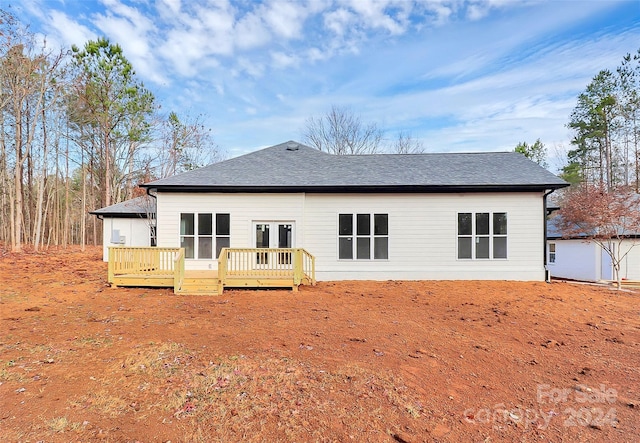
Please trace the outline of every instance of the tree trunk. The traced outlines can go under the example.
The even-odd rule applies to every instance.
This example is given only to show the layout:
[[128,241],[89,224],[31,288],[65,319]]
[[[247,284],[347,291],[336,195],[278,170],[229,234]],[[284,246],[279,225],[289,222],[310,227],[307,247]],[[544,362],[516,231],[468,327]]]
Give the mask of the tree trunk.
[[34,245],[35,251],[38,251],[40,246],[43,220],[43,204],[45,188],[45,182],[47,175],[47,142],[46,121],[45,110],[43,106],[42,113],[43,148],[42,157],[42,167],[41,176],[38,181],[38,188],[35,211],[36,217],[34,229]]
[[87,196],[86,187],[86,170],[84,162],[84,149],[82,152],[82,162],[81,166],[82,170],[82,201],[81,208],[82,206],[81,219],[81,251],[85,252],[86,246],[86,200]]
[[22,117],[20,103],[14,104],[15,132],[14,136],[15,150],[14,194],[13,216],[12,223],[13,231],[12,244],[12,252],[21,252],[22,250],[23,198],[22,183],[23,154],[22,149]]
[[110,150],[109,135],[105,134],[104,144],[105,166],[105,207],[111,205],[111,181]]

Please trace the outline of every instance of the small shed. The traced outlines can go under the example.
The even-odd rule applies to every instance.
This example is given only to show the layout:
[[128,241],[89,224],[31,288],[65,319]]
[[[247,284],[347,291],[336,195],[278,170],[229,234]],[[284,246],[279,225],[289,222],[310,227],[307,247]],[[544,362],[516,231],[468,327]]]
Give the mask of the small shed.
[[[559,214],[549,219],[547,225],[547,267],[552,277],[594,282],[615,280],[612,260],[609,255],[600,245],[584,236],[564,237],[562,233],[558,228]],[[620,252],[624,257],[621,262],[620,275],[623,280],[640,280],[640,237],[636,235],[630,235],[619,242],[615,240],[612,246],[616,252]]]
[[108,262],[108,247],[113,246],[139,246],[143,247],[156,246],[156,199],[150,196],[145,195],[89,212],[103,221],[103,260]]

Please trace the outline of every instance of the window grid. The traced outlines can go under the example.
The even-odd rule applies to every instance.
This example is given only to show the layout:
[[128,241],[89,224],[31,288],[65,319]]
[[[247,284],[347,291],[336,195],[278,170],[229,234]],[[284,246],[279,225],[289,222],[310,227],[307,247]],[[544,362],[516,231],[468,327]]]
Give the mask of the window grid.
[[457,214],[457,258],[463,260],[484,260],[507,259],[507,212],[462,212]]
[[[215,214],[215,232],[214,229],[214,213],[180,213],[180,246],[185,249],[185,258],[192,259],[210,259],[218,257],[221,249],[230,245],[230,214]],[[216,255],[213,257],[214,237]]]
[[388,260],[388,214],[379,214],[359,213],[357,214],[339,214],[338,219],[338,258],[342,260]]

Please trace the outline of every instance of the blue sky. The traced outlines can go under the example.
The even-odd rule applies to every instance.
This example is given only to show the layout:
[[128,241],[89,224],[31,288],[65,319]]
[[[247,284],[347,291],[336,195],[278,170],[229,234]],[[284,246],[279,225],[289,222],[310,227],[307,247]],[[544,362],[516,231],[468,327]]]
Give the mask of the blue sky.
[[366,122],[376,122],[392,141],[400,130],[423,142],[427,152],[511,151],[518,142],[540,139],[549,147],[552,166],[557,168],[572,136],[565,126],[578,94],[601,69],[616,69],[625,54],[640,49],[640,1],[585,1],[445,0],[425,1],[393,0],[232,1],[156,0],[0,0],[34,31],[45,35],[49,45],[69,47],[103,35],[121,45],[143,83],[160,99],[163,110],[185,115],[203,114],[217,142],[231,157],[291,139],[301,140],[306,119],[326,113],[332,105],[349,108]]

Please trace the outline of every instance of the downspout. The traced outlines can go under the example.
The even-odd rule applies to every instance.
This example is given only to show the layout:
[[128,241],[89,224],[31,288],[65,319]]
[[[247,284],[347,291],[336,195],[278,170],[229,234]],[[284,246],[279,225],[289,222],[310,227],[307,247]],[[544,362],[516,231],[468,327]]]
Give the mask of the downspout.
[[[146,193],[151,197],[156,199],[157,201],[157,199],[156,195],[152,194],[151,191],[152,189],[156,189],[154,188],[146,188]],[[551,192],[553,192],[552,190]]]
[[149,226],[150,231],[151,231],[151,227],[153,222],[153,227],[155,230],[155,241],[156,247],[158,246],[158,242],[157,238],[158,234],[158,226],[157,219],[158,219],[157,215],[158,211],[157,198],[157,189],[155,194],[151,193],[152,188],[146,188],[146,194],[156,200],[156,205],[155,220],[148,220],[147,223]]
[[543,224],[544,228],[543,233],[543,262],[545,274],[545,281],[550,284],[551,281],[551,276],[547,266],[548,265],[547,260],[547,220],[548,216],[547,211],[547,197],[556,190],[552,189],[553,190],[546,191],[543,197],[543,218],[544,216]]

